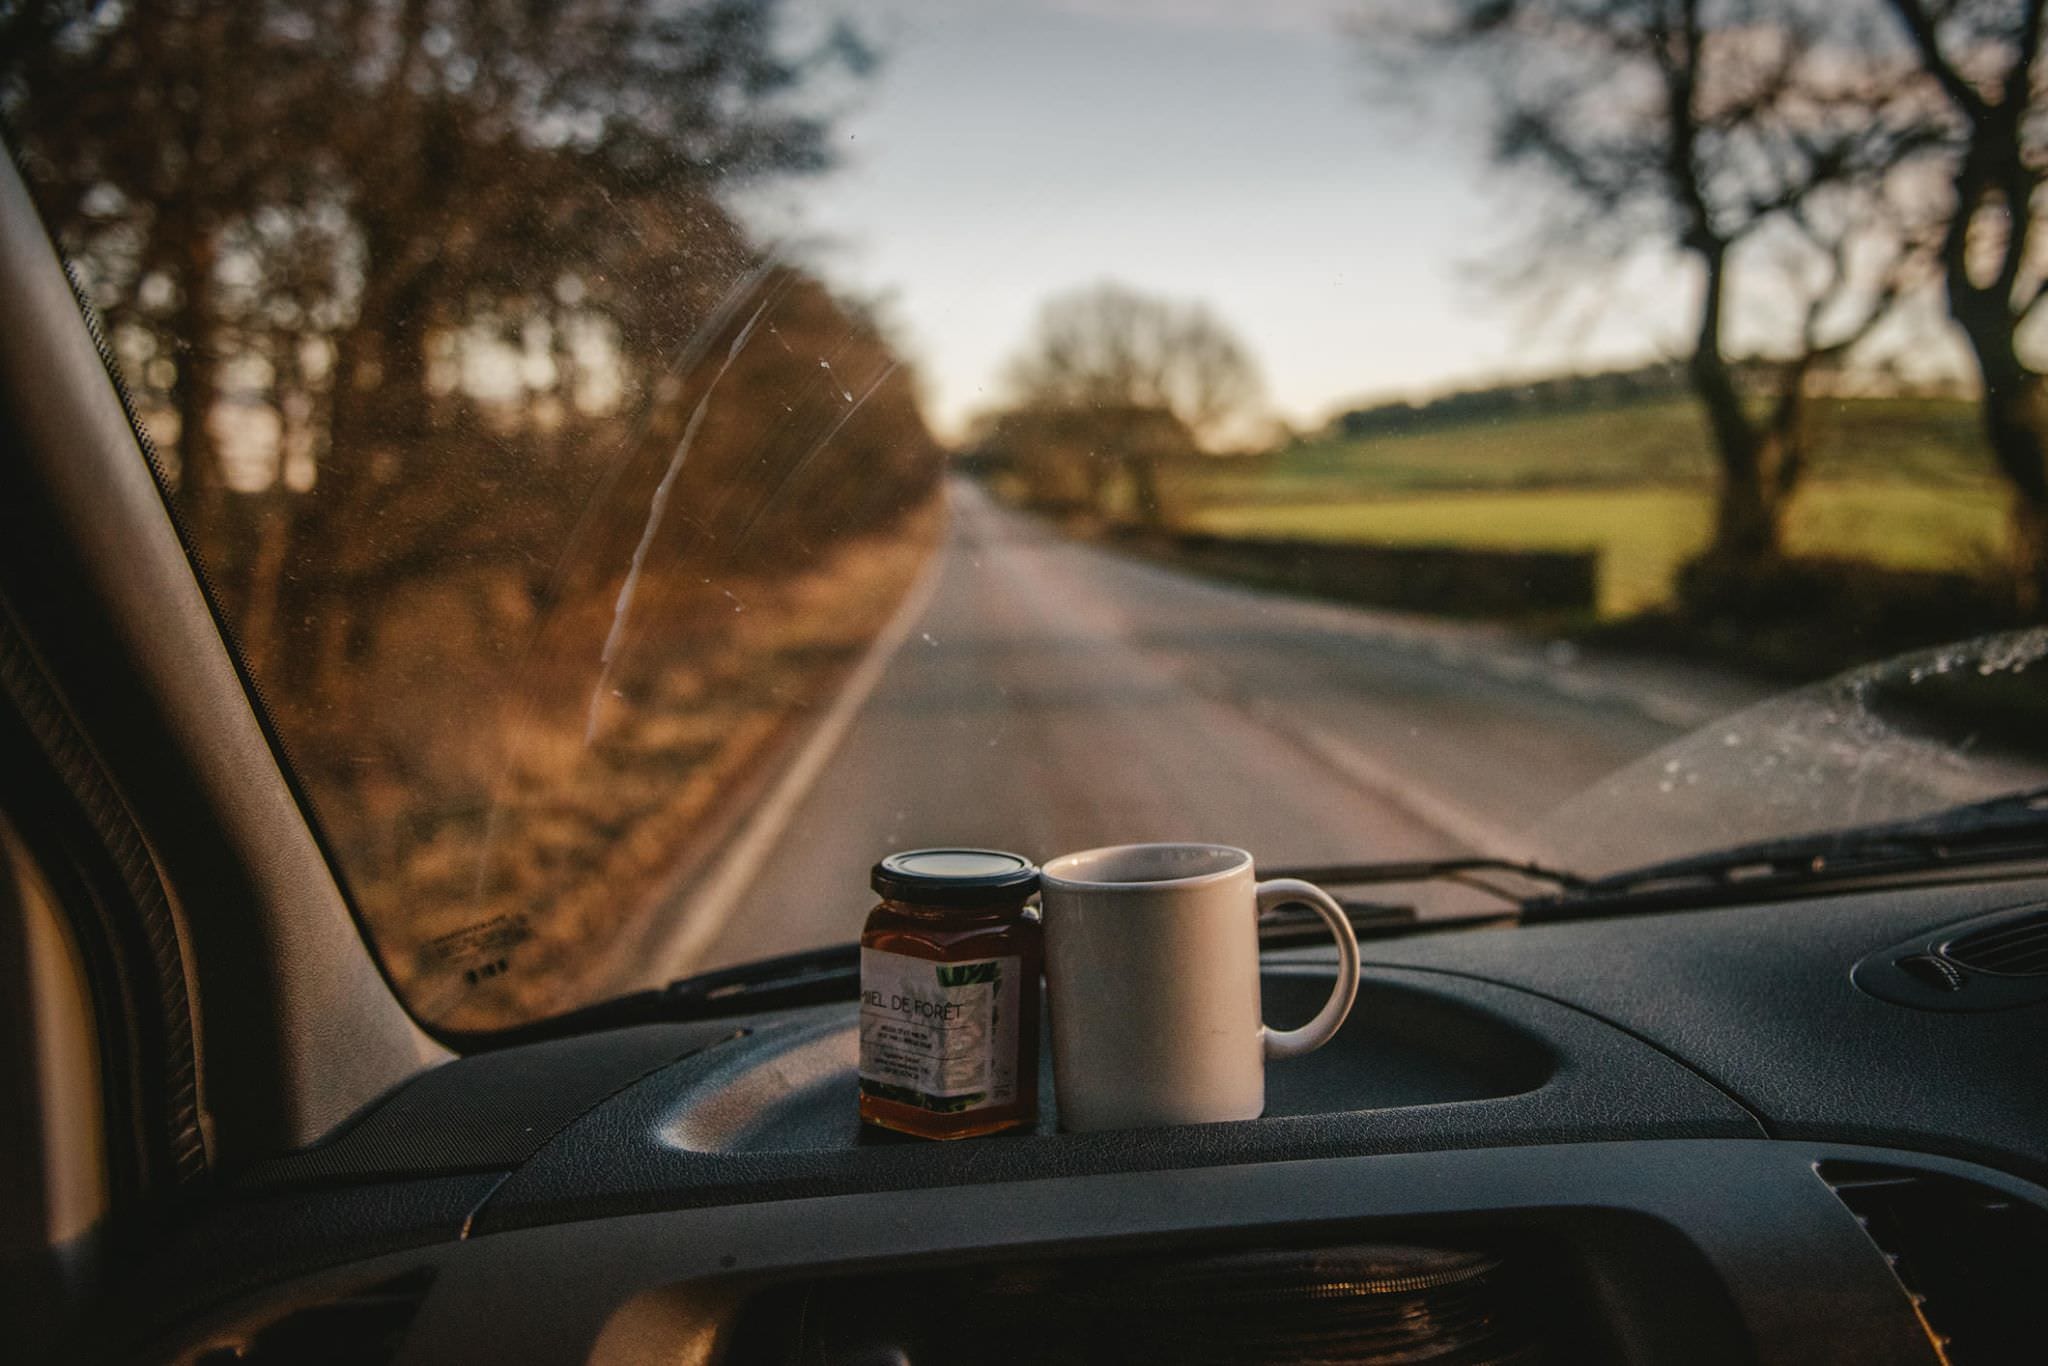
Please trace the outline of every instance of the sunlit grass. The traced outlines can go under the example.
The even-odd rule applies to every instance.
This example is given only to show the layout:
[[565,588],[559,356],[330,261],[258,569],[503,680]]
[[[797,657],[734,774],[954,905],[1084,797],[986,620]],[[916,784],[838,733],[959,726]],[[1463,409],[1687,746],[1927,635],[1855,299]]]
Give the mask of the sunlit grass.
[[[1669,600],[1678,568],[1705,545],[1711,530],[1712,498],[1705,488],[1640,487],[1605,489],[1543,489],[1239,504],[1203,508],[1188,517],[1191,526],[1223,534],[1521,549],[1598,549],[1602,555],[1598,606],[1604,618],[1656,607]],[[1979,569],[1996,554],[2004,536],[2005,498],[1992,487],[1940,487],[1897,480],[1824,480],[1803,489],[1787,520],[1787,548],[1794,553],[1853,556],[1896,567]]]
[[[1705,546],[1711,530],[1714,469],[1697,406],[1672,397],[1576,411],[1475,419],[1410,433],[1313,442],[1265,457],[1181,469],[1172,488],[1184,524],[1217,533],[1518,549],[1598,549],[1602,555],[1598,611],[1610,618],[1668,603],[1679,566]],[[1855,557],[1894,567],[1982,570],[1999,556],[2006,532],[2006,495],[1982,449],[1974,404],[1953,398],[1816,400],[1811,411],[1810,474],[1788,515],[1785,546],[1793,553]]]
[[1905,481],[1822,482],[1803,490],[1791,511],[1788,545],[1794,553],[1827,554],[1861,558],[1896,567],[1985,571],[2002,557],[2008,530],[2009,499],[1998,486],[1943,488]]
[[[1708,486],[1715,472],[1698,408],[1690,400],[1671,398],[1565,412],[1479,418],[1405,434],[1317,441],[1255,460],[1217,463],[1188,481],[1188,491],[1208,503],[1244,498],[1281,502],[1341,494],[1418,493],[1537,487]],[[1811,476],[1818,480],[1897,479],[1940,485],[1986,485],[1996,481],[1978,434],[1976,408],[1963,400],[1900,398],[1816,401],[1810,416]]]

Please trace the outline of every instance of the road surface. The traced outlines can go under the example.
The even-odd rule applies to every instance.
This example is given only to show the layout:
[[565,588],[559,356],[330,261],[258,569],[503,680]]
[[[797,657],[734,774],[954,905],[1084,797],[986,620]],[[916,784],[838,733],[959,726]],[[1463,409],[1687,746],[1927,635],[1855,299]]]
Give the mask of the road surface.
[[1043,523],[995,504],[973,483],[953,481],[951,525],[928,598],[813,779],[784,792],[725,904],[683,908],[703,918],[686,961],[661,965],[664,977],[854,937],[872,900],[865,876],[880,853],[907,847],[962,844],[1009,848],[1040,859],[1097,844],[1162,839],[1221,841],[1252,849],[1262,866],[1523,850],[1519,832],[1604,775],[1764,693],[1752,685],[1640,664],[1587,661],[1492,628],[1297,600],[1219,584],[1064,539]]

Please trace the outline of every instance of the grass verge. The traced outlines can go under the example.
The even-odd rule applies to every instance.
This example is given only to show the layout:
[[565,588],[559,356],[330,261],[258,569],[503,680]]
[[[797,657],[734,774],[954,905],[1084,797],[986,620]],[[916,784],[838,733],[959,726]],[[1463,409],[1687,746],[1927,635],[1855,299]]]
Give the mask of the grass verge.
[[[1601,556],[1598,615],[1605,621],[1672,606],[1680,568],[1706,547],[1712,526],[1713,495],[1706,488],[1648,487],[1600,489],[1535,489],[1202,506],[1185,518],[1192,528],[1219,534],[1506,549],[1597,550]],[[1818,481],[1801,490],[1788,516],[1785,541],[1791,555],[1866,559],[1885,568],[1976,571],[1996,561],[2006,532],[2003,494],[1988,487],[1932,487],[1900,480]]]

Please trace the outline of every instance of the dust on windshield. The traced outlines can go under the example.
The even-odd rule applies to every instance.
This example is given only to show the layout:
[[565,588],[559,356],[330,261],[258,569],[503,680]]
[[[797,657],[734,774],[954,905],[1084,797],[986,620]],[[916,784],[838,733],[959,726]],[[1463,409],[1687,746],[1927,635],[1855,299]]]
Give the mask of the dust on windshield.
[[[1228,841],[1278,865],[1566,847],[1611,867],[1835,818],[1816,774],[1847,783],[1841,821],[2035,773],[2048,713],[2037,667],[1913,693],[1911,726],[1853,722],[1872,688],[1812,694],[1793,711],[1745,710],[1788,688],[1920,648],[2037,624],[2048,600],[2048,407],[2042,402],[2040,34],[2020,6],[1931,7],[1907,0],[1392,5],[1374,0],[798,3],[794,0],[267,0],[241,5],[0,2],[0,108],[10,149],[72,271],[176,517],[368,933],[416,1015],[449,1030],[495,1029],[685,973],[853,937],[871,862],[889,849],[967,843],[1051,855],[1136,838]],[[1772,759],[1710,773],[1708,745]]]

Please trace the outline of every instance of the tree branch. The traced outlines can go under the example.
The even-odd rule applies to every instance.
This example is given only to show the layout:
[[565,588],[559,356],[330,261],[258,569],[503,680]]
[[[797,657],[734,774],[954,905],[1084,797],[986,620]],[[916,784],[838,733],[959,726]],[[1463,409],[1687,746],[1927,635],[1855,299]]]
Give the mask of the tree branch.
[[2009,111],[2018,111],[2024,108],[2031,94],[2032,75],[2042,38],[2044,0],[2027,0],[2022,15],[2015,59],[2007,74],[2002,97],[2002,106]]
[[[1941,86],[1950,98],[1973,124],[1981,121],[1989,114],[1989,107],[1980,93],[1957,69],[1942,52],[1935,21],[1921,0],[1891,0],[1892,6],[1919,53],[1924,68]],[[2038,0],[2029,0],[2030,5],[2038,12]]]

